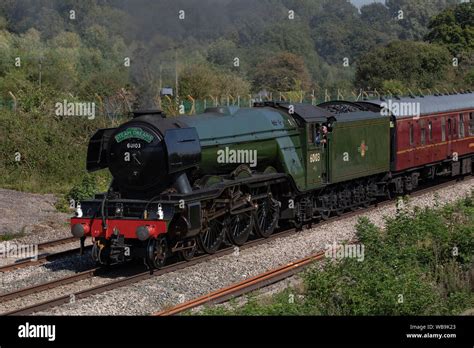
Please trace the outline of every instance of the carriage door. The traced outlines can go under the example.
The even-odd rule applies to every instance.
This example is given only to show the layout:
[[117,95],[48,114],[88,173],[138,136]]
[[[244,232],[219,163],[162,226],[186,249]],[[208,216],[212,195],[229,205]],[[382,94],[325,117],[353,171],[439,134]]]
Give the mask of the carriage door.
[[447,152],[447,156],[449,159],[452,155],[453,151],[452,147],[453,133],[453,122],[450,116],[448,116],[447,119],[447,147],[446,145]]
[[314,188],[320,186],[326,173],[325,158],[325,154],[322,141],[322,136],[320,126],[318,123],[306,123],[307,140],[306,149],[306,185],[307,189]]

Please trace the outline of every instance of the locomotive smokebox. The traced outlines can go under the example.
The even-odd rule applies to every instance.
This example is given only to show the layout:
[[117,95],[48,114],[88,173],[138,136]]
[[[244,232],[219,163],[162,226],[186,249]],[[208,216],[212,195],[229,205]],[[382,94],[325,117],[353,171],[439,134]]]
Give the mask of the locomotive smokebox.
[[173,186],[179,193],[189,193],[191,189],[186,173],[187,170],[197,166],[201,158],[201,148],[198,135],[195,128],[187,126],[184,122],[171,118],[165,118],[161,112],[152,111],[135,112],[135,117],[117,128],[99,130],[91,139],[88,150],[87,169],[92,171],[108,167],[114,179],[114,185],[117,185],[121,192],[140,192],[141,195],[156,194],[168,187]]

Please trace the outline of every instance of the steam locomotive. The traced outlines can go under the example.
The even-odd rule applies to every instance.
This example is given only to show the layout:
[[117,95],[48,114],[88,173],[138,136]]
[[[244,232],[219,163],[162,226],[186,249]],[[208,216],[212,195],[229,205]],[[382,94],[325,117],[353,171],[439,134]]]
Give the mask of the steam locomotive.
[[71,233],[83,243],[88,236],[93,238],[92,258],[102,264],[114,264],[142,258],[149,268],[161,268],[171,255],[177,254],[185,260],[191,259],[197,252],[213,254],[224,244],[241,246],[252,236],[268,237],[281,225],[291,225],[298,228],[307,223],[367,206],[375,200],[411,191],[424,182],[443,176],[460,176],[472,174],[474,159],[474,92],[402,98],[395,97],[360,102],[334,101],[317,105],[266,102],[256,103],[251,109],[228,106],[208,108],[202,115],[169,117],[160,111],[152,110],[135,112],[132,119],[118,127],[98,130],[90,140],[87,152],[87,171],[109,168],[113,178],[108,191],[81,203],[71,221]]

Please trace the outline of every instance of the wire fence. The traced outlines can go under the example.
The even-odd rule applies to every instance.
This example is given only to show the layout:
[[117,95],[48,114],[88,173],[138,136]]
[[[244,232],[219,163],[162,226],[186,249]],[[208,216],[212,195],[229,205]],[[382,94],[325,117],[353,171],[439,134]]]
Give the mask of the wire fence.
[[[324,90],[307,92],[301,91],[265,93],[261,93],[257,95],[237,96],[228,95],[226,96],[212,96],[210,95],[203,99],[196,99],[191,96],[177,98],[168,96],[158,96],[155,100],[156,107],[162,110],[168,115],[193,115],[203,113],[207,108],[223,106],[253,107],[255,102],[272,101],[277,101],[293,103],[305,103],[314,105],[333,100],[357,101],[375,99],[384,96],[390,97],[395,96],[407,96],[439,94],[448,94],[459,93],[455,90],[447,91],[449,90],[440,91],[436,89],[432,90],[427,89],[423,90],[412,91],[408,89],[403,91],[401,90],[392,91],[386,90],[356,90],[326,89]],[[128,116],[133,109],[134,98],[131,93],[123,89],[115,95],[110,97],[103,97],[95,95],[94,102],[96,105],[96,115],[106,117],[114,121],[116,121]],[[4,99],[0,98],[0,110],[4,109],[14,111],[21,102],[13,93],[9,92],[11,99]]]
[[158,103],[166,114],[171,115],[180,115],[184,114],[189,115],[198,114],[203,112],[210,107],[228,106],[249,107],[253,107],[255,102],[272,101],[276,101],[294,103],[303,103],[315,105],[332,100],[345,100],[352,101],[373,99],[381,96],[382,94],[376,91],[346,91],[338,90],[334,91],[326,90],[321,93],[317,94],[313,92],[307,93],[303,91],[299,92],[286,92],[268,93],[264,95],[232,96],[233,95],[217,97],[210,96],[201,100],[197,100],[190,96],[181,99],[173,98],[167,96],[160,98]]

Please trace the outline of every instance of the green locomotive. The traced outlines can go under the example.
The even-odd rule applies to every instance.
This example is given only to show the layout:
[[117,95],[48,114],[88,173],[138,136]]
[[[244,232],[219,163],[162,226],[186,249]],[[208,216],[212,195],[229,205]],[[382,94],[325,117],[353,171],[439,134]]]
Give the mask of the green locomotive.
[[77,216],[71,219],[72,233],[83,241],[88,235],[94,238],[93,258],[103,264],[123,262],[135,257],[143,258],[150,267],[161,267],[170,254],[177,253],[189,260],[197,251],[215,253],[223,243],[241,245],[252,235],[268,238],[279,225],[291,224],[297,227],[314,219],[326,219],[332,214],[340,214],[346,210],[368,205],[375,197],[389,195],[389,177],[391,150],[391,118],[359,104],[349,111],[334,111],[335,102],[319,107],[311,105],[267,102],[257,104],[252,108],[223,107],[209,108],[203,114],[194,116],[166,117],[161,112],[149,111],[137,112],[133,119],[117,128],[99,130],[90,140],[86,168],[91,171],[108,167],[113,176],[109,191],[91,200],[82,202]]

